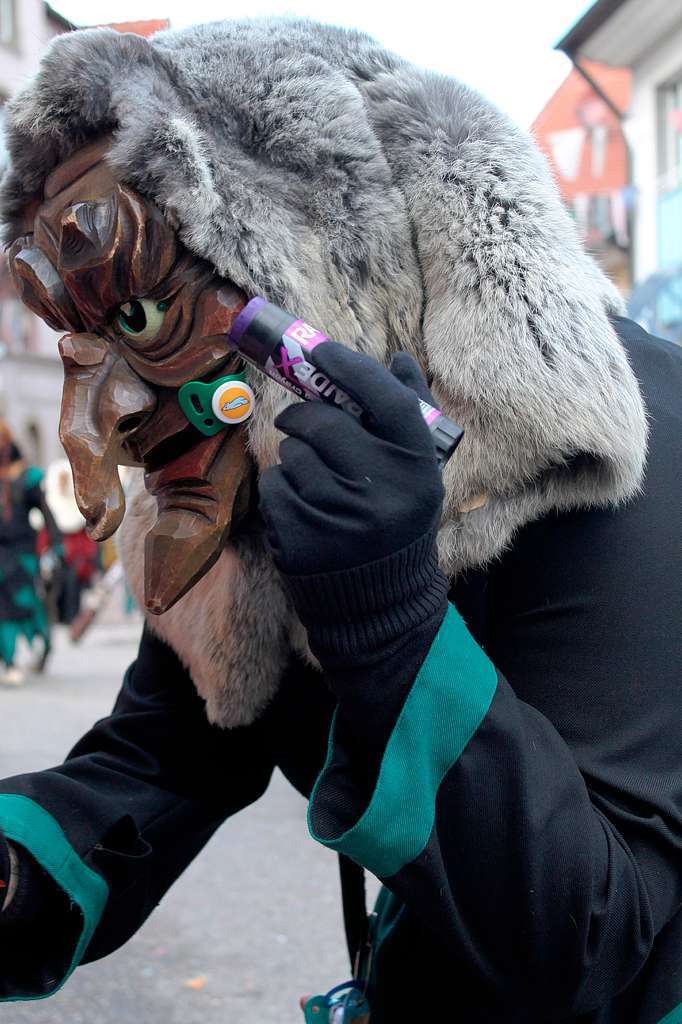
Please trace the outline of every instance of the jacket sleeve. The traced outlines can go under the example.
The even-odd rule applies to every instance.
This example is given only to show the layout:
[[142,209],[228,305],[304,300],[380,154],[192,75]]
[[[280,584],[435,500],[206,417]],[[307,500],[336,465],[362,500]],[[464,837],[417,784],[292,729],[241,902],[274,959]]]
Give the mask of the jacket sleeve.
[[641,971],[657,938],[682,904],[682,724],[679,566],[682,562],[671,451],[660,431],[666,416],[657,409],[646,494],[626,508],[555,515],[526,528],[502,563],[487,574],[491,619],[486,652],[478,645],[453,605],[405,637],[382,657],[330,662],[326,669],[339,700],[327,761],[311,798],[308,823],[315,838],[374,872],[451,950],[455,959],[492,999],[550,1017],[586,1013],[613,1000]]
[[99,958],[121,945],[132,935],[225,818],[257,799],[266,790],[273,766],[260,725],[225,732],[208,724],[203,703],[174,653],[145,630],[136,662],[128,671],[111,715],[97,723],[78,743],[62,766],[0,781],[0,831],[50,879],[49,920],[43,916],[31,929],[14,928],[11,937],[12,956],[4,956],[0,977],[1,999],[41,998],[57,990],[79,963]]

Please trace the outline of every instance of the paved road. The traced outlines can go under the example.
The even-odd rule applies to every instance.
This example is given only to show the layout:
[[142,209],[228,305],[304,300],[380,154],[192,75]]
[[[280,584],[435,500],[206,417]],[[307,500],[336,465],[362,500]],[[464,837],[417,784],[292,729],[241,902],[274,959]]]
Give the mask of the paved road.
[[[140,931],[124,948],[101,962],[80,968],[61,992],[47,1001],[0,1006],[0,1024],[259,1024],[301,1024],[298,995],[345,980],[348,968],[344,954],[335,857],[308,838],[305,823],[305,802],[277,775],[263,800],[226,823]],[[109,710],[124,669],[133,658],[140,625],[110,624],[94,627],[77,648],[59,644],[46,678],[29,680],[21,689],[0,688],[0,770],[5,776],[58,763],[71,744],[93,721]]]

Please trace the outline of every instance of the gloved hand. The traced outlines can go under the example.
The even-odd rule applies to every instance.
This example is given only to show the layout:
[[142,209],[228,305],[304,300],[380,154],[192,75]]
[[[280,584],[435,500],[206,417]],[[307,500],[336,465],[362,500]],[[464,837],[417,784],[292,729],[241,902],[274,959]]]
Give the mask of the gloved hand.
[[417,395],[433,403],[417,363],[404,352],[394,356],[390,372],[380,364],[333,341],[316,349],[316,364],[331,381],[338,382],[365,411],[364,425],[337,407],[314,402],[292,404],[276,419],[275,425],[289,436],[280,445],[280,465],[265,471],[260,482],[261,508],[277,566],[288,576],[345,570],[388,556],[437,528],[444,492],[431,435],[421,416]]
[[[404,352],[394,356],[390,371],[371,359],[330,341],[316,348],[316,365],[332,381],[339,384],[366,412],[362,423],[337,407],[313,402],[290,405],[275,421],[278,428],[289,435],[280,445],[281,464],[266,471],[260,479],[261,510],[275,561],[287,580],[300,616],[318,653],[327,649],[349,649],[357,643],[376,647],[421,618],[445,592],[444,581],[438,574],[434,551],[435,535],[441,514],[443,488],[433,441],[421,415],[417,395],[434,404],[416,362]],[[360,626],[350,631],[351,621]]]

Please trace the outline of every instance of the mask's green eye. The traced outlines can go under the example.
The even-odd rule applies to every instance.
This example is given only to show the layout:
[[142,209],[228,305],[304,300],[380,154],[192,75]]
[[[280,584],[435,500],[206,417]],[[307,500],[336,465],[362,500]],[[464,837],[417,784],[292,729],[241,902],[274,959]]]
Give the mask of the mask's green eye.
[[139,342],[148,342],[154,340],[160,331],[163,324],[165,313],[168,307],[168,303],[145,299],[131,299],[130,301],[119,306],[115,316],[115,322],[124,333]]

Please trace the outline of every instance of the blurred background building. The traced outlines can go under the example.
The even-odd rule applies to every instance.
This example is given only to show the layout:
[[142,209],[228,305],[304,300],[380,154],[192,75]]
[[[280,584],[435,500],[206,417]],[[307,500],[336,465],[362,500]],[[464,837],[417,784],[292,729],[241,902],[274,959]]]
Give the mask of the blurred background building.
[[[547,101],[531,127],[553,170],[563,197],[580,228],[587,245],[627,298],[631,315],[652,331],[682,342],[682,0],[596,0],[556,45],[574,65],[564,82]],[[44,466],[62,454],[57,432],[62,376],[55,334],[20,305],[14,293],[4,257],[0,253],[0,415],[6,416],[29,460]],[[0,170],[6,159],[1,132],[2,104],[36,70],[42,52],[53,37],[75,27],[43,0],[0,0]],[[169,26],[167,20],[113,23],[113,29],[147,35]]]
[[[64,454],[57,434],[61,398],[62,368],[57,349],[58,335],[21,305],[14,291],[4,254],[0,253],[0,414],[6,417],[26,458],[31,462],[44,467]],[[43,0],[0,0],[0,171],[7,159],[1,132],[2,105],[36,70],[43,51],[52,38],[75,27]],[[167,19],[116,24],[109,26],[123,32],[133,32],[146,36],[169,26]]]
[[587,246],[625,295],[631,286],[631,263],[629,163],[627,143],[623,132],[622,119],[630,107],[630,71],[586,61],[581,69],[574,68],[549,100],[532,125],[532,131],[551,166],[563,199],[575,217]]
[[630,314],[650,330],[682,342],[682,4],[677,0],[598,0],[556,45],[568,56],[583,79],[593,78],[594,93],[604,100],[601,78],[592,75],[593,61],[610,67],[628,69],[631,75],[629,107],[624,111],[621,122],[627,145],[629,215],[632,244],[632,284],[629,301]]
[[[0,414],[5,415],[17,437],[21,448],[29,460],[43,466],[61,453],[56,427],[58,419],[62,375],[56,347],[57,335],[40,320],[22,306],[15,294],[4,255],[0,255]],[[72,29],[72,25],[42,0],[0,0],[0,104],[4,105],[6,100],[36,68],[44,48],[54,36]],[[0,132],[0,161],[4,166],[7,156]]]

